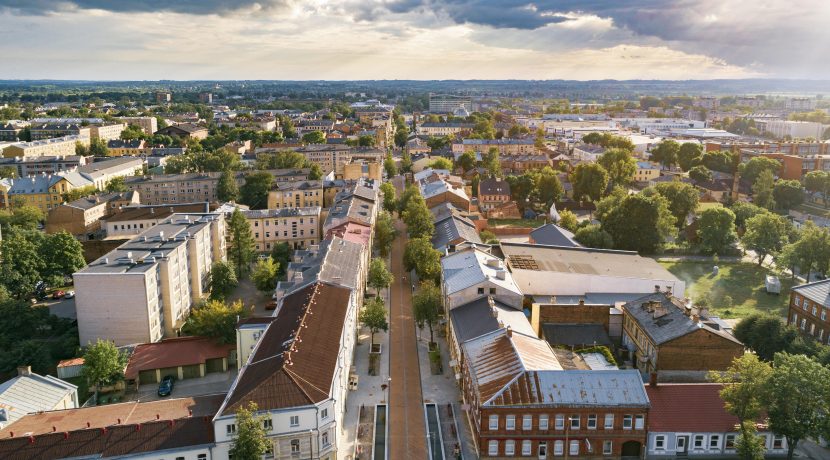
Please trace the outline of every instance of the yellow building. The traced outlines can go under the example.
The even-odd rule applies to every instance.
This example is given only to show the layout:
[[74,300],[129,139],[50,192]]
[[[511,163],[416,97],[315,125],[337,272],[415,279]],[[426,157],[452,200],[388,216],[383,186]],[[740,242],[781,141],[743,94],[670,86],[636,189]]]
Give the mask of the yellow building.
[[26,205],[37,207],[45,213],[52,209],[61,205],[64,201],[63,194],[75,189],[88,186],[94,186],[93,182],[85,178],[79,173],[75,171],[61,172],[50,175],[45,174],[28,178],[14,179],[8,192],[9,200],[22,199]]
[[362,160],[354,160],[348,164],[344,165],[343,174],[343,180],[354,180],[364,178],[366,179],[381,180],[381,164],[377,162],[373,162]]
[[54,156],[70,156],[75,154],[76,142],[86,146],[90,146],[90,138],[79,136],[67,136],[64,137],[32,141],[8,146],[3,151],[3,156],[8,158],[15,157],[31,157]]
[[634,177],[634,181],[638,183],[646,183],[659,177],[660,175],[660,168],[656,165],[652,163],[644,161],[637,161],[637,168]]
[[268,195],[268,209],[296,208],[305,207],[321,207],[323,204],[323,185],[322,181],[299,181],[295,182],[277,183]]

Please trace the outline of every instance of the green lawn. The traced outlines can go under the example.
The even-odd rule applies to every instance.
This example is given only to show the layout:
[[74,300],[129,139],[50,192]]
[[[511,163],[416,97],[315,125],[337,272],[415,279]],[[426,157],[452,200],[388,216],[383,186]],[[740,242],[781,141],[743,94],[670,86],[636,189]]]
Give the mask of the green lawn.
[[702,202],[700,203],[699,203],[696,209],[696,213],[698,214],[706,210],[711,208],[722,207],[723,205],[722,203],[716,202]]
[[[790,289],[793,283],[789,277],[779,277],[782,287],[780,295],[767,294],[764,287],[766,274],[770,271],[751,263],[719,263],[719,273],[716,277],[712,275],[713,262],[672,261],[659,263],[686,283],[686,297],[696,300],[704,296],[708,297],[711,312],[724,318],[742,318],[754,312],[764,312],[781,316],[785,315]],[[731,298],[731,305],[727,297]]]
[[493,227],[502,226],[518,227],[531,228],[535,228],[545,224],[545,219],[488,219],[488,225]]

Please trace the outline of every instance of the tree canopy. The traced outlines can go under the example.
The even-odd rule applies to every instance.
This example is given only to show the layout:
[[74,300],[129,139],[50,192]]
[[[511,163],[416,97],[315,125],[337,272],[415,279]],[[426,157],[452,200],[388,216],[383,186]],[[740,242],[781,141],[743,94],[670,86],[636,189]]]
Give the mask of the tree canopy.
[[698,224],[697,235],[700,240],[700,244],[703,250],[711,254],[722,254],[730,248],[733,243],[737,240],[737,235],[735,229],[735,215],[730,209],[722,207],[715,207],[707,209],[701,213],[698,219]]
[[209,300],[192,309],[191,313],[182,329],[186,334],[211,338],[222,344],[236,343],[236,325],[239,319],[247,316],[248,312],[244,307],[241,299],[231,304],[217,300]]

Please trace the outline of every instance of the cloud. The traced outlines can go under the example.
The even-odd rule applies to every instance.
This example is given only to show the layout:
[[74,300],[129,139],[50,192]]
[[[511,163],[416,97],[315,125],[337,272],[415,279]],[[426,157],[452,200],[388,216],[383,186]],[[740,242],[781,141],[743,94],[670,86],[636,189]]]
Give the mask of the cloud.
[[199,15],[214,14],[226,14],[238,11],[282,10],[287,6],[288,0],[242,0],[230,2],[225,0],[73,0],[0,0],[0,9],[5,9],[22,12],[28,14],[39,14],[58,13],[76,10],[87,10],[92,9],[116,12],[169,12]]

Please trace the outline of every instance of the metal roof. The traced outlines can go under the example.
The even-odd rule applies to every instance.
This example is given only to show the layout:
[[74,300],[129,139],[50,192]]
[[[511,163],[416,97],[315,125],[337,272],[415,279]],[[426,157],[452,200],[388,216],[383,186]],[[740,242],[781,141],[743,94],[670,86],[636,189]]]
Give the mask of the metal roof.
[[824,306],[830,306],[830,279],[800,285],[792,288],[792,291],[796,292],[812,301],[820,304]]
[[20,375],[0,384],[0,425],[6,425],[13,422],[27,414],[52,410],[68,395],[77,391],[77,386],[49,375],[43,376],[33,373],[28,375]]
[[480,298],[457,307],[450,310],[450,318],[457,344],[463,343],[499,329],[509,326],[515,331],[531,336],[535,334],[523,311],[518,310],[488,296]]
[[[505,269],[502,260],[475,247],[471,247],[446,256],[441,259],[443,282],[446,287],[446,294],[451,294],[487,281],[491,282],[517,294],[522,295],[510,273]],[[504,279],[497,277],[503,271]],[[500,268],[493,265],[500,265]]]
[[431,240],[434,248],[440,251],[442,251],[450,245],[461,240],[474,243],[482,243],[482,242],[475,226],[469,219],[461,216],[451,216],[439,221],[435,223],[435,230]]
[[566,407],[649,407],[649,402],[640,373],[634,369],[627,370],[572,370],[564,371],[548,370],[528,371],[515,380],[488,405]]
[[563,228],[551,223],[536,228],[530,232],[530,236],[536,244],[573,247],[583,247],[574,238],[575,235],[571,232]]

